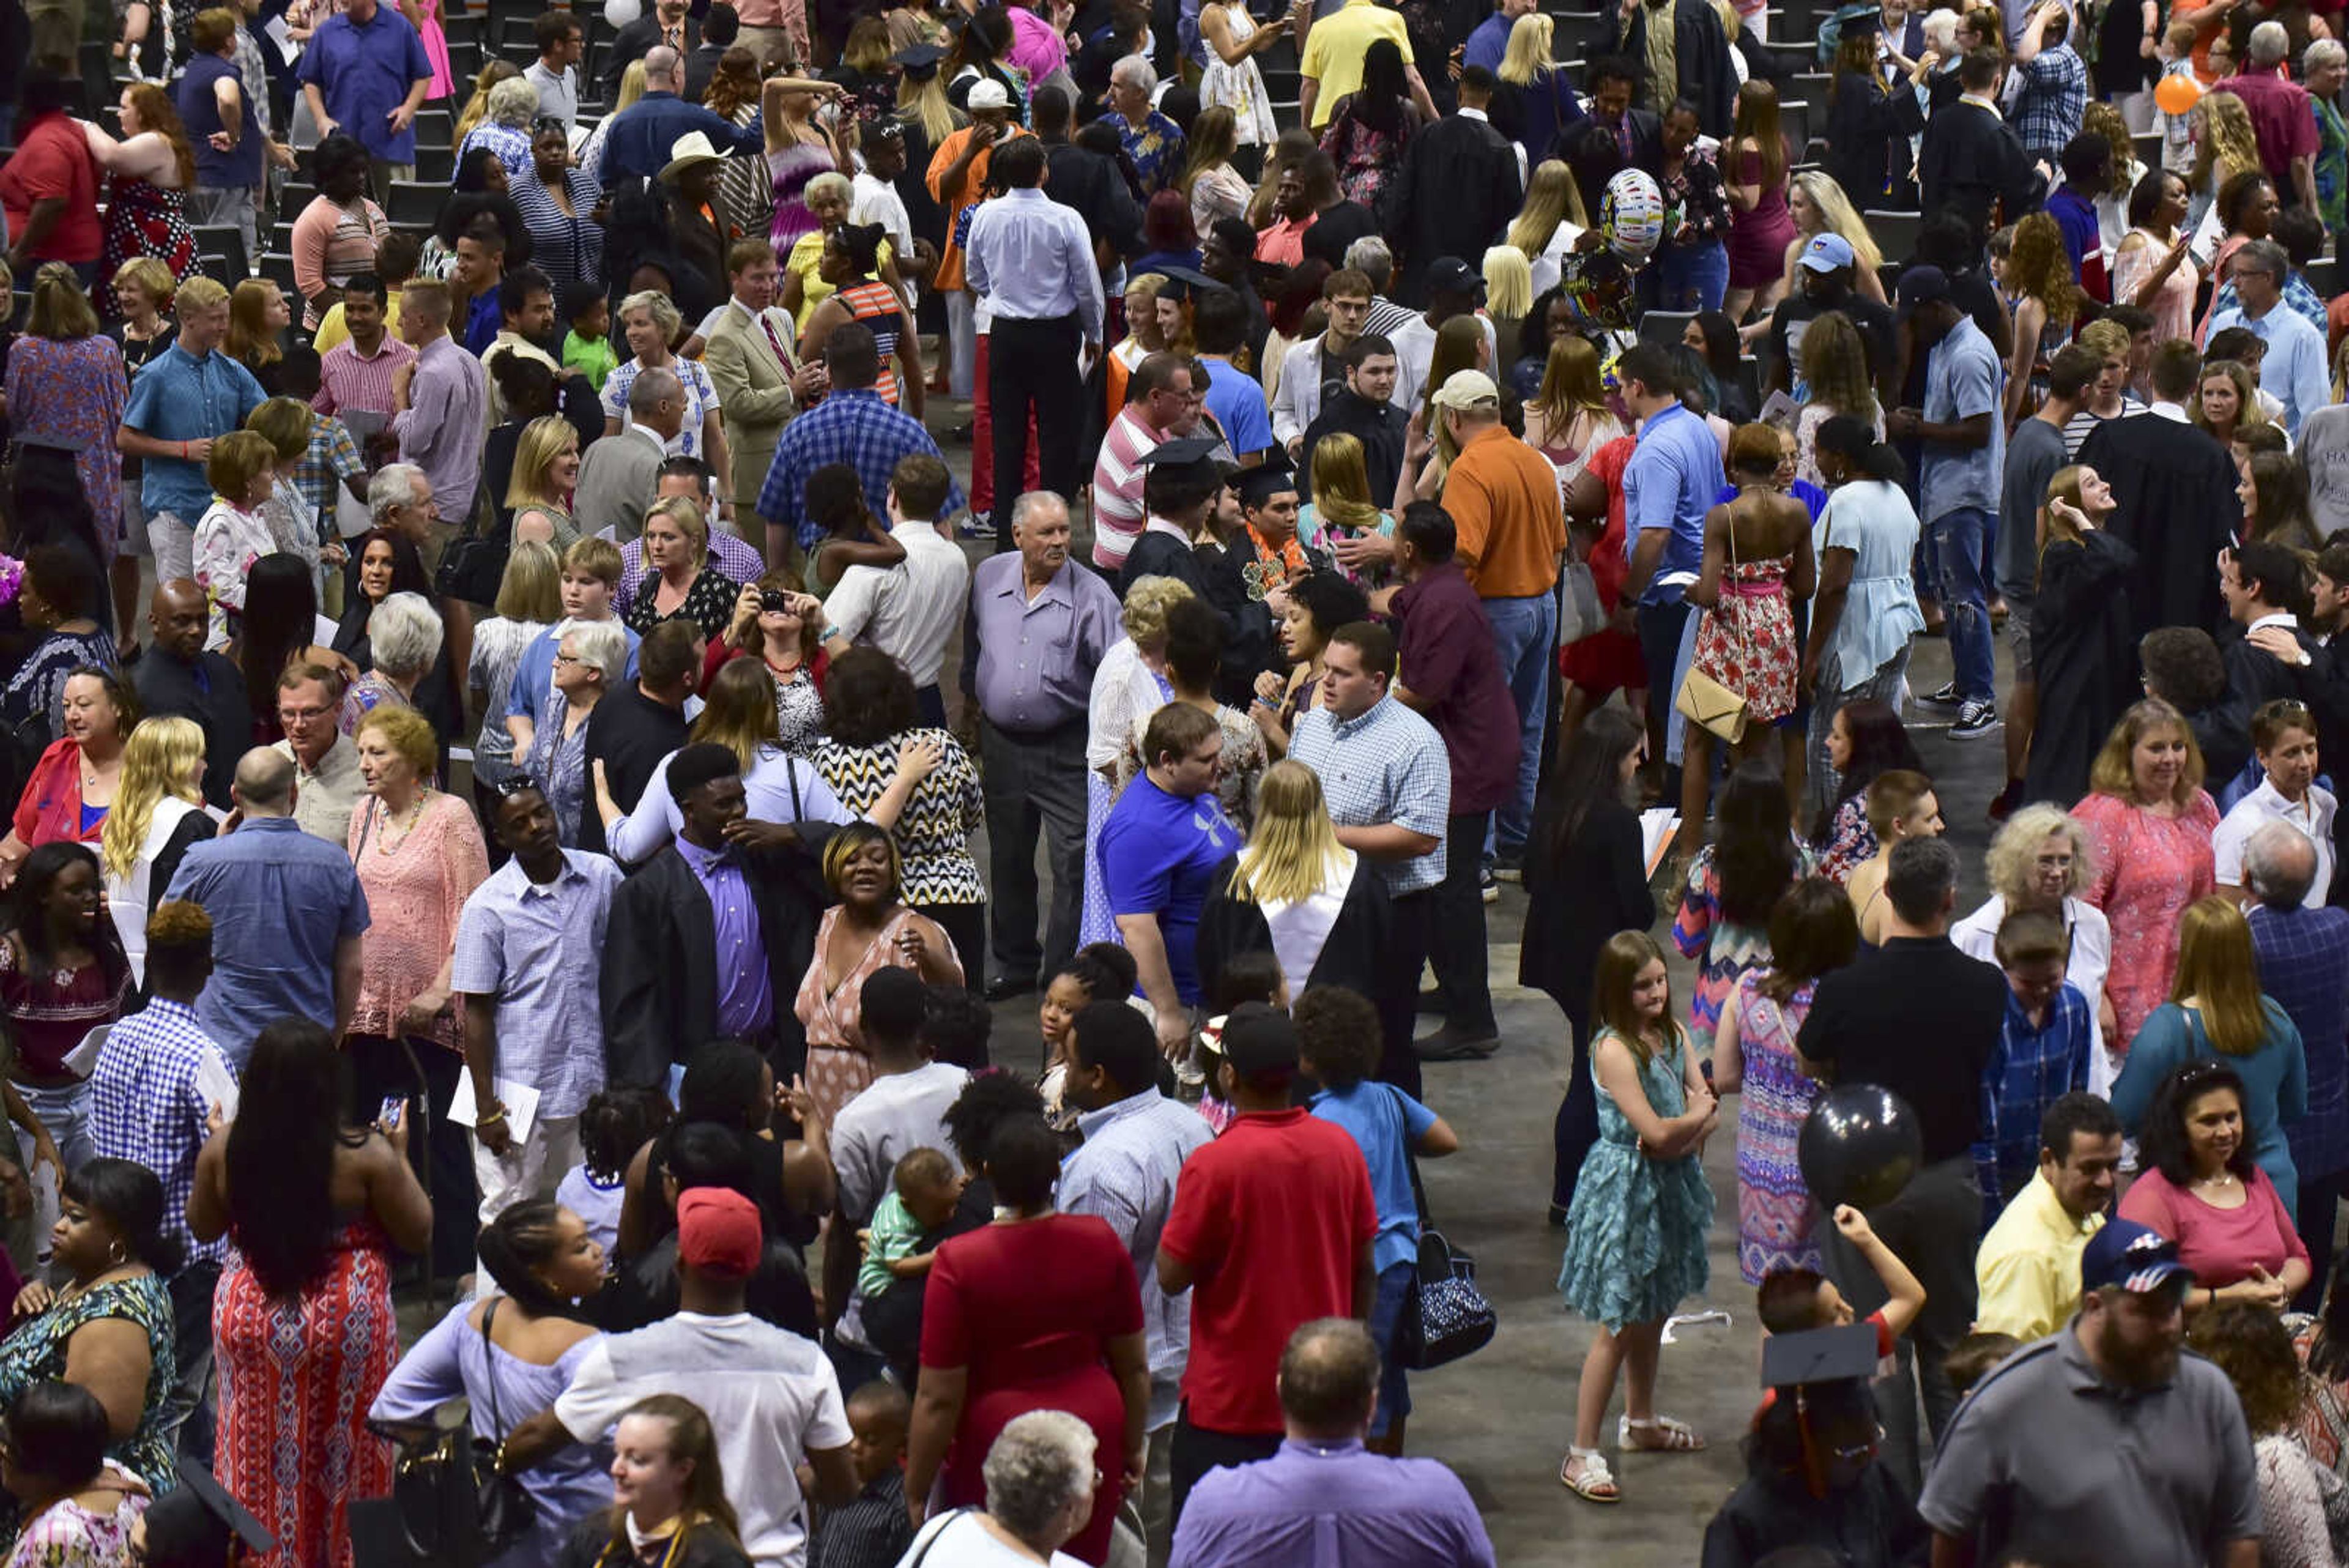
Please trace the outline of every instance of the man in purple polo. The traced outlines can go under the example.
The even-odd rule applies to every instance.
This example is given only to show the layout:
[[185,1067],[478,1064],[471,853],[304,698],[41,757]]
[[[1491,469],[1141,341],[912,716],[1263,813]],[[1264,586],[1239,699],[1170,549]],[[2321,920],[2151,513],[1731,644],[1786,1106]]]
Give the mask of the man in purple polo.
[[1170,1568],[1211,1568],[1275,1563],[1307,1568],[1410,1568],[1434,1562],[1466,1568],[1489,1568],[1496,1560],[1488,1537],[1464,1484],[1440,1461],[1373,1455],[1363,1444],[1375,1406],[1381,1365],[1376,1346],[1360,1321],[1333,1317],[1309,1321],[1292,1333],[1280,1362],[1278,1383],[1286,1438],[1269,1459],[1210,1470],[1197,1480],[1179,1518]]

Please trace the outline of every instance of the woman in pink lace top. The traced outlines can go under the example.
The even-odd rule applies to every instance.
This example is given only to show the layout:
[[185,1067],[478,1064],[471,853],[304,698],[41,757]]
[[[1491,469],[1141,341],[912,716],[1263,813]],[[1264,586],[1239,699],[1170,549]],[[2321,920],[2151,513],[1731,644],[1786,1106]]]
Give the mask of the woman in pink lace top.
[[2166,702],[2147,698],[2128,709],[2091,767],[2091,793],[2073,809],[2093,838],[2096,873],[2081,896],[2106,914],[2111,928],[2112,957],[2106,987],[2117,1026],[2107,1045],[2122,1055],[2147,1018],[2167,1000],[2176,964],[2178,922],[2186,907],[2217,888],[2211,836],[2220,818],[2214,803],[2202,787],[2204,762],[2181,715]]
[[410,1157],[445,1221],[434,1228],[434,1276],[466,1272],[473,1252],[472,1156],[464,1130],[444,1120],[462,1068],[461,1019],[451,1004],[450,963],[464,901],[489,876],[485,846],[469,805],[429,785],[438,745],[430,723],[413,708],[385,705],[370,710],[353,736],[367,792],[352,813],[347,842],[368,907],[370,925],[361,939],[362,974],[347,1041],[357,1113],[371,1120],[387,1096],[408,1099],[411,1116],[429,1100],[429,1135],[409,1137]]

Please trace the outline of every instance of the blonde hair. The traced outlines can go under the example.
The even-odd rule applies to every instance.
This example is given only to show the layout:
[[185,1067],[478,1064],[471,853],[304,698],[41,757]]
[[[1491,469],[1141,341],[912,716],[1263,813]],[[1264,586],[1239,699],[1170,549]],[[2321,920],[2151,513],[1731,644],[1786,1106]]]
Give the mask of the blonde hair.
[[412,767],[420,784],[430,784],[438,760],[438,742],[430,722],[411,706],[386,702],[369,710],[353,732],[354,741],[370,730],[380,731],[390,748]]
[[119,296],[119,291],[127,286],[140,287],[160,308],[168,305],[174,294],[176,281],[171,270],[158,258],[149,255],[137,255],[124,262],[115,272],[110,281]]
[[[183,325],[191,313],[206,310],[227,303],[230,298],[228,289],[209,276],[199,275],[179,284],[172,296],[173,310]],[[5,274],[5,268],[0,268],[0,274]]]
[[546,483],[547,469],[567,446],[577,444],[577,431],[566,419],[548,414],[533,420],[524,427],[518,440],[505,503],[509,508],[518,510],[527,505],[555,504],[559,501]]
[[910,70],[900,74],[895,97],[900,113],[922,125],[930,146],[936,148],[956,130],[953,107],[947,96],[942,74],[936,72],[918,81]]
[[248,415],[244,429],[261,435],[272,444],[278,463],[292,463],[307,454],[314,414],[309,405],[298,399],[278,396],[263,401]]
[[[1153,272],[1142,274],[1129,280],[1123,297],[1127,306],[1125,313],[1130,335],[1147,348],[1149,341],[1156,341],[1163,348],[1166,341],[1158,327],[1154,306],[1160,292],[1167,286],[1169,280],[1161,274]],[[1148,324],[1150,337],[1147,340],[1143,337],[1142,325]],[[1133,307],[1137,300],[1143,307],[1138,311]]]
[[621,303],[619,315],[624,332],[626,314],[640,309],[647,311],[662,336],[665,346],[673,346],[683,320],[678,307],[667,294],[656,290],[641,290],[626,296]]
[[1244,902],[1298,902],[1322,888],[1330,865],[1340,859],[1341,851],[1319,778],[1309,767],[1290,758],[1268,766],[1257,783],[1255,820],[1247,840],[1239,852],[1230,888],[1231,896]]
[[2248,172],[2264,172],[2255,130],[2243,101],[2231,92],[2213,88],[2202,97],[2197,107],[2201,130],[2189,183],[2197,190],[2209,183],[2214,193],[2237,176]]
[[2239,406],[2233,433],[2237,435],[2254,425],[2264,425],[2270,422],[2259,398],[2258,389],[2248,367],[2239,360],[2213,359],[2204,363],[2196,383],[2196,395],[2189,414],[2195,425],[2209,433],[2216,435],[2203,410],[2200,390],[2202,384],[2214,376],[2222,376],[2230,381],[2237,394]]
[[2190,727],[2177,709],[2158,698],[2145,698],[2131,706],[2115,725],[2092,764],[2090,784],[2092,794],[2111,796],[2133,805],[2137,804],[2133,753],[2138,742],[2156,731],[2174,731],[2183,739],[2188,758],[2171,796],[2172,804],[2182,808],[2190,805],[2201,787],[2205,774],[2205,763]]
[[2048,838],[2058,834],[2064,836],[2074,852],[2071,881],[2064,890],[2065,897],[2075,896],[2093,879],[2093,844],[2084,826],[2062,807],[2044,801],[2016,811],[1993,836],[1985,856],[1986,877],[1992,891],[2005,900],[2011,911],[2023,903],[2033,876],[2038,847]]
[[1319,438],[1310,455],[1311,495],[1319,516],[1326,522],[1351,529],[1376,529],[1385,515],[1371,496],[1364,449],[1359,438],[1345,431],[1332,431]]
[[552,545],[537,541],[520,541],[512,544],[495,598],[494,614],[510,621],[552,624],[561,618],[559,564]]
[[489,111],[492,90],[502,82],[522,78],[523,70],[508,60],[493,57],[485,64],[478,74],[471,95],[461,109],[453,127],[455,144],[460,144],[467,134],[483,121]]
[[646,72],[643,59],[639,58],[629,63],[624,69],[610,113],[615,114],[635,104],[642,99],[646,91]]
[[32,336],[50,340],[77,340],[91,337],[99,330],[98,317],[71,268],[61,263],[50,262],[37,267],[25,329]]
[[1828,310],[1815,317],[1804,334],[1799,351],[1803,376],[1808,386],[1811,402],[1872,425],[1878,417],[1878,405],[1868,370],[1866,347],[1854,322],[1841,311]]
[[1599,354],[1589,340],[1578,333],[1568,333],[1550,341],[1539,387],[1526,411],[1538,416],[1544,432],[1566,432],[1575,419],[1585,413],[1605,413],[1607,407]]
[[1495,73],[1500,80],[1520,87],[1531,84],[1553,67],[1552,47],[1554,26],[1552,18],[1537,10],[1517,17],[1510,28],[1504,57]]
[[699,506],[689,498],[671,496],[660,499],[648,507],[646,515],[647,525],[653,517],[664,517],[674,523],[698,552],[706,555],[709,547],[709,526]]
[[2233,900],[2210,895],[2190,904],[2179,918],[2177,963],[2168,1000],[2182,1005],[2190,996],[2198,1002],[2203,1028],[2213,1048],[2226,1056],[2252,1055],[2268,1038],[2269,1028],[2258,978],[2258,966],[2246,918]]
[[222,499],[242,507],[253,485],[261,475],[272,473],[277,462],[276,450],[267,438],[251,430],[237,430],[214,439],[204,470],[206,480]]
[[1837,182],[1831,176],[1816,170],[1796,171],[1792,177],[1819,217],[1821,227],[1816,232],[1832,232],[1848,242],[1854,250],[1856,273],[1862,275],[1876,272],[1882,263],[1882,255],[1866,223]]
[[[2041,210],[2028,214],[2015,223],[2004,272],[2005,283],[2015,294],[2037,300],[2045,308],[2050,324],[2066,326],[2076,317],[2085,296],[2075,283],[2062,229],[2053,215]],[[2121,328],[2125,353],[2127,334]]]
[[1588,228],[1588,222],[1578,187],[1567,162],[1554,159],[1544,161],[1534,169],[1519,214],[1507,230],[1506,243],[1525,254],[1530,260],[1543,254],[1561,223],[1571,223],[1578,228]]
[[2073,463],[2059,469],[2049,479],[2037,512],[2043,542],[2039,553],[2043,560],[2046,548],[2058,542],[2081,543],[2080,531],[2053,505],[2059,499],[2085,512],[2082,497],[2082,475],[2095,472],[2085,464]]
[[124,745],[121,777],[115,802],[101,832],[100,857],[107,877],[121,881],[133,874],[158,805],[167,796],[200,806],[202,793],[191,778],[195,766],[205,759],[205,742],[202,727],[185,717],[169,716],[145,719],[133,729]]
[[1511,244],[1490,247],[1484,254],[1482,269],[1487,295],[1486,308],[1493,317],[1511,320],[1522,318],[1530,309],[1533,295],[1529,263],[1523,252]]
[[1122,624],[1128,636],[1137,647],[1165,637],[1167,613],[1174,604],[1195,597],[1192,589],[1179,578],[1155,575],[1139,577],[1128,590],[1121,610]]

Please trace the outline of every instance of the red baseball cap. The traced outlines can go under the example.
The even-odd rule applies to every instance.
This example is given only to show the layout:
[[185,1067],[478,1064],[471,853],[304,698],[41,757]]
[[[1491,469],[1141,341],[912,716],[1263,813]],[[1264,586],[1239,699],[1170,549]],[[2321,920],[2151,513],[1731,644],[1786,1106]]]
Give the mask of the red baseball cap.
[[678,1262],[710,1273],[738,1278],[748,1277],[758,1267],[763,1244],[763,1223],[755,1203],[737,1192],[722,1188],[694,1188],[682,1194],[678,1202]]

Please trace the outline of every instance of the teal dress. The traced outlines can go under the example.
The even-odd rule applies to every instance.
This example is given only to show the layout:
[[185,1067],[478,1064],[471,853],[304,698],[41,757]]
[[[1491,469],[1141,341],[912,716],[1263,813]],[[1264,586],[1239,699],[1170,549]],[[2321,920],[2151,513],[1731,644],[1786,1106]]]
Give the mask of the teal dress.
[[[1708,1281],[1707,1236],[1713,1213],[1713,1197],[1695,1151],[1673,1159],[1651,1159],[1638,1150],[1638,1134],[1596,1075],[1594,1049],[1593,1078],[1599,1106],[1599,1137],[1584,1158],[1568,1222],[1568,1241],[1557,1285],[1569,1308],[1615,1333],[1628,1324],[1661,1321],[1680,1301],[1704,1291]],[[1670,1044],[1640,1066],[1640,1084],[1651,1107],[1661,1117],[1677,1117],[1687,1110],[1682,1064],[1687,1036],[1676,1027]]]
[[[164,1281],[151,1272],[128,1280],[102,1283],[23,1323],[0,1344],[0,1408],[7,1406],[32,1383],[64,1377],[68,1341],[85,1324],[110,1318],[127,1319],[148,1337],[151,1363],[140,1424],[128,1439],[109,1445],[105,1455],[143,1479],[159,1498],[178,1484],[171,1437],[177,1416],[166,1405],[177,1381],[173,1318]],[[21,1524],[14,1500],[0,1496],[0,1548],[14,1539]]]

